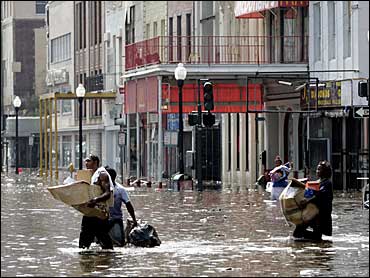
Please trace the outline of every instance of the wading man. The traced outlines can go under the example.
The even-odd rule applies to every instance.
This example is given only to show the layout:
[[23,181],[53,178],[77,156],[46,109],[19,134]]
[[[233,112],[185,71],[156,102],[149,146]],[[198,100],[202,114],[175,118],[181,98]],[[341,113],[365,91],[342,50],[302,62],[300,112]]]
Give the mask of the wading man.
[[[95,237],[103,249],[113,249],[113,244],[111,239],[109,235],[109,225],[108,214],[106,219],[102,219],[97,217],[89,217],[84,215],[82,219],[80,236],[79,241],[79,248],[89,248]],[[108,173],[104,167],[99,167],[100,160],[97,155],[90,154],[85,160],[85,165],[87,169],[91,170],[92,174],[91,180],[90,184],[95,184],[100,186],[102,190],[102,194],[99,196],[93,198],[88,202],[87,206],[93,208],[99,203],[108,201],[113,193],[113,189],[114,187],[111,179]]]

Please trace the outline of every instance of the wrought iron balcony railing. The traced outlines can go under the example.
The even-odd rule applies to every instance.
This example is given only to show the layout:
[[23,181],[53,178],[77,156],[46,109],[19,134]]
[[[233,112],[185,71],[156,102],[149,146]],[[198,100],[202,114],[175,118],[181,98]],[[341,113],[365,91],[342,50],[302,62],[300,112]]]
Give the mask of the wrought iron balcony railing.
[[265,64],[288,63],[292,64],[308,62],[308,36],[201,36],[160,36],[132,44],[126,46],[126,70],[130,70],[144,66],[154,64],[169,64],[183,62],[193,64]]

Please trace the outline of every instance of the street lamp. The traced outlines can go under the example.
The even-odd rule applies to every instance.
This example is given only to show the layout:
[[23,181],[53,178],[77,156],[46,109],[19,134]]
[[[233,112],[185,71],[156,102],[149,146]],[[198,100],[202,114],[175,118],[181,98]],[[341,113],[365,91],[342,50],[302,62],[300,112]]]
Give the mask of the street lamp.
[[80,156],[79,169],[82,170],[82,163],[83,159],[82,154],[82,107],[83,99],[85,95],[86,91],[84,86],[80,83],[76,89],[76,94],[78,98],[79,104],[79,154]]
[[184,82],[186,78],[187,72],[183,64],[184,63],[179,63],[175,70],[175,79],[177,80],[177,84],[179,89],[179,127],[178,140],[179,160],[179,173],[182,174],[184,173],[183,149],[183,125],[182,104],[182,89]]
[[13,104],[15,108],[16,116],[16,155],[15,172],[17,174],[19,174],[18,163],[19,165],[19,151],[18,144],[19,146],[18,137],[18,112],[21,105],[21,100],[17,95],[13,101]]

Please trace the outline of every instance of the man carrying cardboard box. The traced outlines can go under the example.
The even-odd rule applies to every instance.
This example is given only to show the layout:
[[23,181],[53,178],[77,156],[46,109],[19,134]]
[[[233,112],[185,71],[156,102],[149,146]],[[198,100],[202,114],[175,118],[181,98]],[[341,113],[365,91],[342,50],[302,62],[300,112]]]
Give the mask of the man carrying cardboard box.
[[[79,241],[79,248],[89,248],[95,237],[103,249],[113,249],[113,244],[111,239],[109,235],[109,227],[108,216],[105,220],[97,217],[86,216],[84,215],[82,219],[80,236]],[[92,198],[87,204],[88,207],[94,207],[98,205],[103,202],[107,202],[113,195],[113,189],[114,187],[111,179],[108,173],[104,167],[99,167],[100,161],[98,156],[91,154],[85,159],[85,164],[86,168],[92,172],[91,182],[89,183],[99,185],[101,188],[103,193],[99,196]]]

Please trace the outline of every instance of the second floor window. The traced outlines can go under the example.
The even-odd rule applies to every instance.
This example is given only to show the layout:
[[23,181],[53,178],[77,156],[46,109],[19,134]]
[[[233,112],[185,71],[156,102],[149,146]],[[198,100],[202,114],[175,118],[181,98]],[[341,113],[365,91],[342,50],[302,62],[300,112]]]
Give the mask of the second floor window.
[[51,60],[50,58],[51,63],[54,63],[66,60],[71,59],[71,34],[69,33],[67,34],[51,40]]
[[351,57],[351,44],[352,40],[351,27],[351,19],[352,21],[351,14],[351,5],[352,1],[344,1],[343,3],[342,1],[343,7],[343,16],[344,26],[343,30],[344,52],[344,58]]
[[48,1],[36,1],[36,14],[45,14],[45,7]]
[[329,49],[328,53],[329,55],[329,59],[335,59],[336,55],[336,14],[335,5],[334,1],[328,1],[328,11],[329,29],[329,33],[328,37],[329,41],[328,46],[329,44]]
[[313,33],[314,39],[314,61],[320,61],[321,59],[321,10],[320,3],[316,3],[318,4],[314,4],[314,35]]

